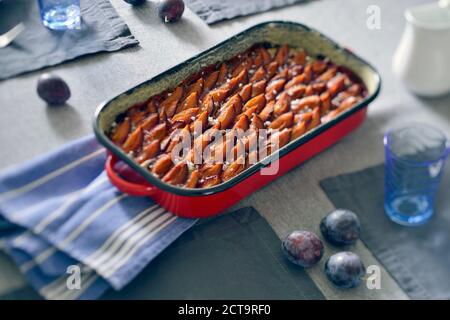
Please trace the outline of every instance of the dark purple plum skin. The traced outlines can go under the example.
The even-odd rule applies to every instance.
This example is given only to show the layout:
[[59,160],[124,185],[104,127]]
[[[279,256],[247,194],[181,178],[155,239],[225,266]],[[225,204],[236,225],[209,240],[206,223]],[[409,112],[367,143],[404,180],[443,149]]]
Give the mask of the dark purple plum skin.
[[58,76],[50,74],[44,74],[39,77],[37,88],[37,92],[40,97],[50,105],[62,105],[70,98],[71,94],[70,90],[67,84],[63,79]]
[[355,243],[359,239],[361,231],[361,226],[358,218],[356,214],[351,211],[344,209],[337,209],[326,216],[322,220],[320,224],[320,229],[322,234],[326,240],[333,244],[338,245],[349,245]]
[[351,288],[359,286],[365,273],[365,268],[358,255],[352,252],[344,251],[345,252],[340,252],[329,257],[325,264],[325,272],[328,279],[335,285],[340,288]]
[[317,235],[309,231],[302,230],[304,231],[295,231],[290,234],[284,239],[282,243],[282,247],[283,251],[288,259],[295,264],[299,265],[303,267],[310,267],[316,264],[322,258],[324,251],[324,247],[322,242]]
[[147,1],[145,0],[123,0],[126,2],[134,6],[137,6],[142,4]]
[[161,19],[165,22],[168,23],[172,23],[177,21],[181,18],[185,8],[184,2],[181,0],[163,0],[159,2],[158,7],[158,14]]

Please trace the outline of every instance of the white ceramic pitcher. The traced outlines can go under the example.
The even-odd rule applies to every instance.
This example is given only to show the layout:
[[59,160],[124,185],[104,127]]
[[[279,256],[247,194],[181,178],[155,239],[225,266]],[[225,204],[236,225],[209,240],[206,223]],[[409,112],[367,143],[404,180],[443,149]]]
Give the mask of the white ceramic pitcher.
[[442,0],[438,3],[434,3],[422,5],[410,8],[405,11],[406,26],[399,45],[394,55],[393,62],[393,70],[396,75],[403,80],[407,87],[413,92],[419,95],[426,96],[438,96],[450,93],[450,0]]

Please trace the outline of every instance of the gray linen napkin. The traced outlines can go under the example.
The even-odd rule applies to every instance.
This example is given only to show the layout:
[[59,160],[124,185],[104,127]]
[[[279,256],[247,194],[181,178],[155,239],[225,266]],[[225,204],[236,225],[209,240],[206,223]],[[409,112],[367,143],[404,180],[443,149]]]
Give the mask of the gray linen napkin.
[[211,24],[222,20],[235,18],[234,17],[250,15],[255,13],[267,11],[271,9],[285,6],[300,2],[304,2],[308,0],[244,0],[246,1],[238,0],[184,0],[189,7],[193,11],[209,24]]
[[131,34],[127,26],[117,14],[108,0],[81,0],[81,28],[77,30],[55,31],[44,27],[41,22],[37,0],[5,0],[0,2],[0,35],[21,21],[25,24],[25,30],[9,46],[0,50],[0,80],[48,66],[52,66],[71,59],[84,55],[102,51],[115,51],[128,46],[139,43]]
[[391,274],[405,292],[413,299],[450,299],[450,199],[449,195],[450,185],[450,163],[447,161],[446,172],[436,200],[435,213],[430,222],[425,225],[417,227],[404,227],[391,222],[384,213],[383,205],[384,185],[384,166],[380,165],[357,172],[337,176],[325,179],[320,182],[322,188],[333,203],[335,207],[348,208],[358,214],[362,224],[362,240]]

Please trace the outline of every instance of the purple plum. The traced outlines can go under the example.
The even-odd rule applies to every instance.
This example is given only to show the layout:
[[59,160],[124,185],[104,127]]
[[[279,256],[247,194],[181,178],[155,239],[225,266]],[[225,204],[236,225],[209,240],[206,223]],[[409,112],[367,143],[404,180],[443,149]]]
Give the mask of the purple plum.
[[356,214],[351,211],[343,209],[337,209],[326,216],[322,220],[320,224],[320,229],[322,234],[327,241],[336,245],[347,245],[355,243],[359,239],[361,228],[359,220]]
[[352,288],[361,284],[362,278],[365,274],[365,268],[358,255],[352,252],[344,251],[333,255],[326,261],[325,266],[325,271],[326,275],[331,282],[335,285],[340,288]]
[[65,81],[57,75],[45,73],[41,75],[38,81],[37,90],[38,95],[45,101],[50,105],[62,105],[70,98],[71,94],[69,87]]
[[169,23],[175,22],[179,20],[181,18],[184,11],[185,6],[183,1],[181,0],[161,0],[158,5],[158,14],[159,16],[164,22]]
[[285,254],[290,261],[294,263],[303,267],[310,267],[317,263],[322,257],[324,252],[324,247],[322,242],[317,235],[309,231],[302,230],[304,231],[295,231],[290,234],[283,240],[282,244],[282,248]]

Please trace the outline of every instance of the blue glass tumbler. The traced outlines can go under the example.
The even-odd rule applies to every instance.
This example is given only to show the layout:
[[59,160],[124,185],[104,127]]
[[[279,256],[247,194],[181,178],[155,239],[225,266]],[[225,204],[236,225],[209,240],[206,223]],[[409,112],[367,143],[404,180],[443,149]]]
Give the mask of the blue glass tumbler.
[[397,223],[408,226],[420,225],[425,223],[433,216],[435,198],[441,179],[445,161],[449,152],[448,141],[443,133],[431,126],[423,124],[413,124],[389,132],[384,136],[385,156],[385,193],[384,204],[385,212],[390,219]]
[[80,0],[38,0],[38,1],[42,23],[47,27],[54,30],[79,29],[80,27]]

